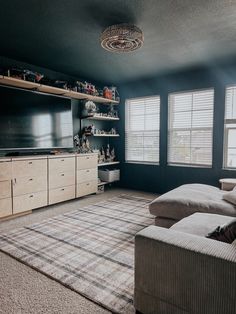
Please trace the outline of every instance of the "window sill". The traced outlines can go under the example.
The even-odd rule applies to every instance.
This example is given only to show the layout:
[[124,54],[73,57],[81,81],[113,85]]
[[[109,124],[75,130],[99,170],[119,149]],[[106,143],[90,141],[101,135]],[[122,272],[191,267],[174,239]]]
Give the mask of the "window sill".
[[144,165],[159,166],[160,164],[161,163],[149,162],[143,162],[139,161],[141,162],[137,161],[125,161],[126,164],[130,164],[143,165]]
[[236,171],[236,168],[231,168],[227,167],[226,169],[226,167],[221,169],[224,171]]
[[174,167],[181,167],[186,168],[184,167],[191,168],[198,168],[202,169],[200,168],[207,169],[213,169],[212,164],[211,166],[205,165],[198,165],[186,164],[170,163],[171,164],[167,164],[167,166]]

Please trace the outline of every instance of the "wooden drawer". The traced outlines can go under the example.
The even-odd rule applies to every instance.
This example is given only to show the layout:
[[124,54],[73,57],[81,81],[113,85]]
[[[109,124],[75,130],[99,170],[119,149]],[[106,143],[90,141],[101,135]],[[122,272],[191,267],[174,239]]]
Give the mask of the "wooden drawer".
[[10,198],[4,198],[6,199],[1,199],[0,202],[0,218],[5,217],[11,215],[12,215],[12,199]]
[[95,181],[88,182],[77,184],[76,198],[77,197],[79,197],[87,195],[94,193],[98,192],[97,191],[98,180],[93,180]]
[[47,191],[44,191],[40,192],[22,195],[13,197],[13,214],[14,214],[30,210],[37,208],[42,207],[47,205]]
[[74,172],[70,172],[56,173],[54,174],[49,176],[49,189],[56,189],[56,188],[68,186],[75,185],[75,172],[73,171]]
[[2,181],[7,180],[11,180],[12,176],[12,162],[10,161],[8,162],[0,162],[0,180]]
[[24,160],[14,161],[12,162],[13,180],[14,178],[25,177],[32,177],[43,176],[47,176],[47,159],[35,160],[31,159],[33,160]]
[[97,166],[98,158],[96,153],[95,155],[79,156],[77,156],[77,170],[88,169],[92,168],[96,168]]
[[47,190],[47,176],[39,176],[37,177],[19,177],[13,180],[13,196],[23,195],[26,194],[38,192]]
[[49,164],[49,176],[53,175],[57,173],[74,172],[75,172],[75,157],[66,157],[64,158],[56,158],[50,159],[48,160]]
[[68,200],[76,198],[75,197],[75,185],[71,185],[73,186],[69,186],[61,188],[50,190],[49,191],[49,204],[52,204]]
[[92,181],[97,180],[98,175],[98,171],[97,168],[93,168],[91,169],[86,169],[77,171],[77,184],[85,182],[89,182]]
[[11,181],[9,180],[5,181],[0,181],[0,199],[6,198],[10,198],[11,196]]

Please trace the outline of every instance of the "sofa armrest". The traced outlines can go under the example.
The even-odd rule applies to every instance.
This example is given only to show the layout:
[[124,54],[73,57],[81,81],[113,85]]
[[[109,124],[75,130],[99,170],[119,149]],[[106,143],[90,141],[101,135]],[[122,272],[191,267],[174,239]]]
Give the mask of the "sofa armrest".
[[[234,313],[236,306],[236,246],[233,244],[228,244],[194,235],[154,226],[150,226],[137,234],[135,238],[135,306],[139,311],[146,313],[169,313],[172,311],[175,313]],[[170,310],[172,306],[176,310]]]

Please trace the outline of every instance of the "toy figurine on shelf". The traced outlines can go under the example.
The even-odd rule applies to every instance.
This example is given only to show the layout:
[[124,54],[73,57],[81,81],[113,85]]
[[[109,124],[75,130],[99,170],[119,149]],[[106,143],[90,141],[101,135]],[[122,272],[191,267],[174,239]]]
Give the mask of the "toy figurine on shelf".
[[118,134],[117,133],[115,128],[111,128],[110,133],[110,134],[114,135]]
[[76,147],[80,146],[80,139],[78,134],[74,136],[74,144]]
[[101,149],[101,162],[104,163],[105,161],[105,152],[103,146]]
[[118,111],[114,109],[114,105],[111,104],[109,110],[108,114],[107,114],[109,117],[118,118]]
[[108,87],[104,87],[103,92],[103,97],[108,99],[112,99],[112,92]]
[[109,162],[110,160],[110,146],[111,145],[107,144],[106,154],[105,158],[106,156],[106,161]]
[[114,162],[116,156],[115,155],[115,150],[114,147],[111,151],[110,156],[110,161],[113,162]]

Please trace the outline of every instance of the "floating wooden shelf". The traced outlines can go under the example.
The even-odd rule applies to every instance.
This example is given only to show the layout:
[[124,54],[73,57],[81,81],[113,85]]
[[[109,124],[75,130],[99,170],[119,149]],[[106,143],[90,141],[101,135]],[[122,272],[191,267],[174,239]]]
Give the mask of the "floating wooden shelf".
[[121,135],[117,134],[94,134],[90,136],[99,137],[118,137]]
[[46,93],[55,95],[59,95],[68,97],[72,99],[86,99],[105,104],[119,104],[119,102],[117,101],[108,99],[103,97],[95,96],[77,92],[55,87],[27,81],[11,77],[0,75],[0,84],[14,87],[18,87],[30,90],[34,90]]
[[118,161],[114,161],[116,162],[107,162],[98,164],[98,167],[107,166],[118,164],[121,162]]
[[119,181],[117,179],[116,181],[108,182],[103,181],[98,183],[98,187],[99,186],[110,184],[117,182]]
[[101,116],[87,116],[89,117],[85,117],[82,119],[91,120],[102,120],[113,121],[117,121],[120,119],[118,118],[113,117]]

